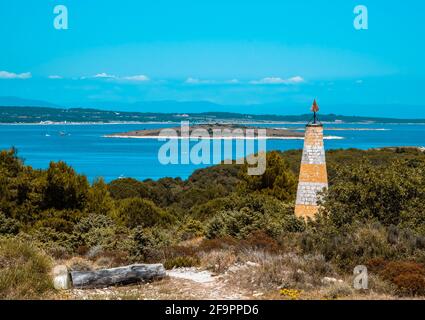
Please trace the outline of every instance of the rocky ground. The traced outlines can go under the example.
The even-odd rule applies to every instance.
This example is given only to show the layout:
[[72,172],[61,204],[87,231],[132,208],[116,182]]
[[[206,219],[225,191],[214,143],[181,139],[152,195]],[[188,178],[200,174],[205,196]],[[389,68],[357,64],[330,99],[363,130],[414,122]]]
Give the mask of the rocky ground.
[[287,290],[283,295],[279,288],[267,292],[243,289],[236,285],[234,280],[238,277],[236,272],[230,272],[220,275],[215,276],[211,272],[195,268],[177,268],[167,272],[167,277],[157,281],[128,286],[103,288],[99,289],[75,289],[59,292],[52,298],[56,299],[99,300],[201,300],[226,300],[230,299],[241,300],[257,299],[290,300],[316,299],[320,300],[331,299],[366,299],[370,300],[377,299],[394,299],[395,297],[377,294],[372,292],[356,292],[340,297],[337,296],[333,297],[326,296],[327,288],[323,288],[306,292],[299,290]]
[[228,285],[226,280],[221,276],[213,276],[210,272],[193,268],[178,268],[167,272],[167,277],[157,281],[128,286],[97,289],[84,289],[86,290],[74,289],[61,292],[55,297],[59,299],[81,299],[85,300],[92,299],[112,299],[123,300],[127,299],[144,300],[155,300],[162,299],[167,300],[184,299],[182,300],[191,299],[209,300],[222,299],[249,299],[253,297],[248,292],[244,292]]

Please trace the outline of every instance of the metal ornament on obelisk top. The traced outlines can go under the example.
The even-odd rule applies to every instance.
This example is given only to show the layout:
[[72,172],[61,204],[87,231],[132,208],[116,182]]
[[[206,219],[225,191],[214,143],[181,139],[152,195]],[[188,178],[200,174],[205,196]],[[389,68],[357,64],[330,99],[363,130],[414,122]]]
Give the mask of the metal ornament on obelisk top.
[[319,209],[318,202],[320,195],[324,188],[328,188],[328,183],[323,136],[323,126],[317,118],[317,112],[319,111],[319,107],[315,99],[310,110],[313,112],[313,119],[306,125],[304,142],[297,193],[295,211],[296,217],[313,218]]

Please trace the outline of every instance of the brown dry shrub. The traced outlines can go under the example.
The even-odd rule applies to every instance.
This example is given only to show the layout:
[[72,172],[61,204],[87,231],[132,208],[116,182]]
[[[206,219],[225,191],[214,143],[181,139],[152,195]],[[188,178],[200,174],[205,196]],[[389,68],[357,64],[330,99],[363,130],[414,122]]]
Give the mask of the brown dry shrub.
[[400,295],[425,295],[425,269],[423,265],[414,262],[408,261],[392,261],[394,262],[389,262],[381,272],[380,274],[384,279],[389,281],[396,285],[397,289],[397,293]]
[[368,277],[368,286],[371,292],[376,292],[374,293],[392,296],[394,296],[396,292],[396,287],[392,282],[385,280],[380,276],[369,272]]
[[208,252],[209,251],[225,249],[232,249],[237,245],[238,241],[231,237],[227,236],[226,237],[210,239],[205,239],[199,244],[198,249],[200,251]]
[[164,259],[168,259],[175,258],[181,256],[196,257],[197,255],[197,249],[191,246],[183,246],[177,245],[179,246],[170,246],[163,248],[161,253],[162,253]]
[[423,276],[425,275],[425,270],[423,266],[417,263],[408,261],[391,261],[393,262],[389,262],[381,272],[382,277],[393,282],[395,278],[403,274],[417,274]]
[[237,256],[233,251],[229,250],[215,250],[207,252],[201,255],[200,264],[204,267],[216,273],[221,273],[226,271],[226,270],[237,262]]
[[245,240],[241,240],[238,244],[238,247],[244,249],[261,250],[272,253],[276,253],[279,252],[279,247],[278,242],[262,231],[256,231],[251,234]]
[[369,259],[366,264],[368,271],[372,272],[379,273],[385,268],[388,262],[385,259],[381,258],[372,258],[374,259]]
[[335,299],[344,298],[353,294],[353,290],[351,286],[344,282],[340,283],[339,282],[332,284],[326,288],[324,293],[324,297],[328,299]]
[[404,273],[394,278],[393,282],[397,286],[398,290],[397,290],[399,294],[412,296],[423,295],[425,294],[425,280],[424,276],[419,274],[413,273]]
[[90,271],[95,269],[92,261],[79,257],[74,257],[72,258],[66,262],[66,264],[70,270],[75,271]]
[[254,266],[244,269],[237,278],[239,285],[241,285],[252,290],[256,290],[260,289],[265,290],[276,290],[281,287],[293,287],[294,285],[291,276],[291,270],[288,266],[288,261],[284,257],[265,253],[261,253],[257,253],[251,254],[251,261],[258,264],[258,266]]
[[102,255],[95,260],[96,261],[100,259],[98,258],[106,258],[110,260],[110,266],[112,267],[116,267],[128,264],[133,262],[130,258],[127,252],[122,251],[118,250],[105,250]]
[[76,252],[79,256],[83,256],[87,254],[89,250],[89,248],[87,246],[83,245],[82,246],[78,246],[76,250]]

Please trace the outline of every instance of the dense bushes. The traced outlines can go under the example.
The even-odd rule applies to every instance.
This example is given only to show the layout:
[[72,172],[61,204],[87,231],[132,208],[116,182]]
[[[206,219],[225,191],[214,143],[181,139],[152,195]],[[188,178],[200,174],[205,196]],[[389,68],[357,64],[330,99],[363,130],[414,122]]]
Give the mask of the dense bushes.
[[297,185],[297,181],[295,176],[289,169],[289,165],[278,152],[273,151],[267,154],[265,174],[259,175],[248,175],[247,170],[247,164],[240,171],[240,175],[242,179],[242,183],[240,184],[240,188],[242,191],[250,193],[256,191],[273,196],[280,200],[285,201],[294,199]]
[[[209,258],[217,262],[210,268],[223,271],[236,260],[236,252],[261,252],[274,255],[295,252],[302,254],[304,262],[301,269],[319,268],[310,272],[321,276],[331,271],[330,264],[350,273],[355,265],[369,263],[374,275],[396,287],[399,294],[422,294],[423,273],[404,270],[401,265],[391,265],[389,261],[415,263],[422,266],[425,260],[425,154],[412,149],[382,150],[363,151],[351,149],[329,151],[327,155],[330,187],[324,195],[322,209],[316,220],[306,223],[293,215],[296,181],[301,155],[300,151],[272,152],[268,154],[266,173],[262,176],[247,176],[245,165],[220,165],[195,171],[191,177],[184,181],[178,178],[139,181],[129,178],[115,180],[108,184],[101,180],[90,183],[63,162],[51,163],[47,170],[36,170],[24,165],[14,150],[0,152],[0,233],[36,245],[55,258],[67,258],[78,255],[95,262],[103,259],[103,265],[111,266],[128,262],[163,262],[170,268],[177,266],[206,265]],[[265,262],[267,272],[284,263],[280,258],[270,264]],[[289,269],[293,281],[301,283],[302,274]],[[271,280],[275,285],[279,281],[280,271]],[[319,262],[308,257],[321,257]]]
[[324,212],[336,227],[340,227],[361,221],[376,220],[386,226],[401,224],[423,228],[421,224],[416,225],[408,220],[413,219],[417,224],[422,219],[425,211],[425,162],[417,162],[395,161],[389,165],[381,166],[373,165],[369,162],[354,163],[349,166],[338,167],[335,175],[324,200]]
[[238,196],[233,196],[231,200],[218,210],[216,215],[212,218],[207,227],[206,236],[209,238],[214,238],[226,236],[230,236],[238,238],[244,238],[248,236],[253,232],[257,230],[262,230],[272,236],[277,236],[282,233],[301,230],[303,226],[302,222],[296,219],[293,213],[293,205],[286,204],[272,197],[254,193],[244,197]]
[[87,199],[87,195],[89,187],[86,177],[75,173],[74,169],[68,166],[63,162],[59,162],[57,163],[51,162],[47,171],[46,184],[44,192],[44,199],[43,203],[45,208],[66,209],[77,209],[81,210],[85,207]]
[[152,201],[144,199],[138,198],[130,198],[128,199],[121,200],[119,204],[118,215],[119,218],[127,227],[132,228],[139,226],[147,227],[151,227],[159,224],[163,224],[171,221],[171,217],[163,210],[155,205]]

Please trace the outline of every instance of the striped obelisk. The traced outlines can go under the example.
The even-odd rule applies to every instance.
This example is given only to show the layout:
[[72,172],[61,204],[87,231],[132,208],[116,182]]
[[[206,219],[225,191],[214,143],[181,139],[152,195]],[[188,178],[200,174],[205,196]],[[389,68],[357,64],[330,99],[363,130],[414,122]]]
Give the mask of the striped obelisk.
[[327,171],[326,166],[325,153],[323,139],[323,125],[317,121],[316,113],[319,109],[315,99],[311,110],[314,114],[314,118],[306,126],[304,143],[297,193],[295,211],[295,215],[298,217],[309,217],[313,218],[320,208],[317,203],[319,198],[319,194],[323,189],[328,187]]

